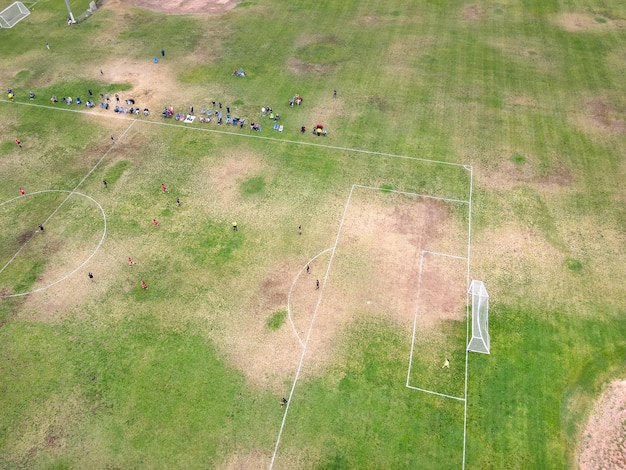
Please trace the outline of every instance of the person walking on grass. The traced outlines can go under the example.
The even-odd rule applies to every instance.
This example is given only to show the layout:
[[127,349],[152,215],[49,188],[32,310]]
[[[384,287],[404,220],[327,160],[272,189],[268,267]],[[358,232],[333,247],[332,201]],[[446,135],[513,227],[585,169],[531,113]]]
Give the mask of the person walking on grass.
[[281,400],[281,407],[287,405],[288,403],[288,401],[284,396]]
[[21,140],[18,138],[16,138],[15,141],[16,145],[21,148],[22,148]]
[[306,269],[306,273],[309,274],[310,274],[310,267],[307,263]]
[[143,281],[142,279],[141,284],[142,289],[147,289],[148,287],[145,281]]
[[130,257],[128,259],[128,263],[129,267],[131,267],[136,264],[133,259],[134,258]]
[[88,278],[92,281],[90,282],[94,282],[94,276],[90,271],[88,274]]
[[320,286],[319,280],[316,280],[316,290],[318,290]]
[[441,368],[444,369],[442,368],[450,369],[450,362],[448,358],[446,358],[444,362],[444,363]]
[[159,225],[158,220],[157,222],[157,218],[156,220],[154,217],[152,222],[154,227],[158,227]]
[[237,222],[234,222],[232,223],[233,231],[237,231],[238,229],[238,227]]
[[22,188],[20,188],[19,191],[21,196],[25,197],[25,190]]
[[46,42],[45,46],[46,44],[46,49],[50,51],[51,50],[48,42]]
[[181,202],[179,197],[177,197],[176,200],[177,206],[179,207],[181,206]]
[[103,184],[105,189],[108,188],[108,183],[106,179],[103,179],[102,182]]
[[161,186],[161,190],[166,193],[168,192],[167,186],[163,183]]
[[298,231],[299,235],[302,235],[302,225],[299,225],[298,227]]
[[43,226],[44,225],[40,224],[38,226],[40,232],[44,232],[45,231]]

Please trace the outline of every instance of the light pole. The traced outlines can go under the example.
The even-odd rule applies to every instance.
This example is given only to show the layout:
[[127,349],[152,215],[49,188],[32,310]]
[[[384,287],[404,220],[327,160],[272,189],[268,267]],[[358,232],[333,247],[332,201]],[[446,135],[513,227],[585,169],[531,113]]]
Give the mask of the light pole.
[[72,13],[70,5],[69,0],[65,0],[66,5],[68,10],[69,16],[72,23],[76,23],[75,19],[74,18],[73,13]]

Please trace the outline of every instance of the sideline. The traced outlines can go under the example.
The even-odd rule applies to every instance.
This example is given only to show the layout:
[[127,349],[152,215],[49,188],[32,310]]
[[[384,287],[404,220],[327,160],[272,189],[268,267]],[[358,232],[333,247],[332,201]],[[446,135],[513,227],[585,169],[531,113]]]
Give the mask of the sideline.
[[[402,159],[459,167],[470,168],[467,164],[457,163],[388,153],[354,148],[328,145],[311,142],[290,140],[264,136],[253,134],[246,134],[213,129],[208,128],[194,127],[187,125],[158,121],[148,120],[139,120],[132,118],[134,120],[146,124],[180,128],[196,131],[235,136],[247,138],[264,140],[323,148],[327,149],[344,151]],[[5,99],[0,99],[0,103],[7,103],[15,105],[27,106],[66,112],[76,113],[94,117],[102,117],[112,119],[130,120],[132,119],[116,113],[109,115],[96,114],[92,111],[51,106],[27,102],[15,101],[12,102]]]

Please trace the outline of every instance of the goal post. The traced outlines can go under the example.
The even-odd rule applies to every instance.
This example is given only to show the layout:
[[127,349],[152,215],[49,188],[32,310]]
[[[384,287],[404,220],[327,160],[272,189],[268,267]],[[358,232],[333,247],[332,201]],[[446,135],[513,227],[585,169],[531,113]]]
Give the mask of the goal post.
[[0,28],[11,28],[20,21],[30,14],[29,9],[21,2],[15,2],[3,10],[0,14]]
[[489,295],[483,282],[476,280],[472,280],[468,292],[472,297],[472,336],[467,349],[471,352],[476,352],[486,354],[490,354],[490,339],[488,327]]

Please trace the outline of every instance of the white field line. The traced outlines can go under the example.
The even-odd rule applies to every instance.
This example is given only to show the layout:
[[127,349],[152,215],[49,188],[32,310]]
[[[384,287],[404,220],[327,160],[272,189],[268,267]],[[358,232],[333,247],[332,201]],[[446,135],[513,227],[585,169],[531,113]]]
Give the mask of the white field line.
[[464,260],[468,259],[464,256],[458,256],[445,253],[437,252],[426,250],[422,250],[422,253],[431,254],[439,256],[452,258],[457,259]]
[[[463,447],[462,470],[465,470],[466,458],[467,423],[468,382],[469,358],[468,346],[470,322],[469,313],[469,304],[470,306],[469,296],[466,296],[466,331],[465,364],[465,377],[464,394],[465,398],[464,407],[463,430]],[[471,244],[472,215],[473,201],[472,197],[473,193],[473,168],[469,167],[470,175],[469,201],[468,208],[468,232],[467,255],[467,271],[466,286],[467,284],[469,287],[470,277]]]
[[334,246],[321,252],[314,257],[310,259],[307,263],[298,273],[294,279],[291,286],[288,294],[287,305],[287,312],[289,321],[293,331],[301,346],[304,347],[305,345],[297,331],[293,322],[290,305],[291,303],[291,298],[293,290],[301,274],[305,271],[306,267],[312,263],[316,259],[325,253],[331,250],[334,250]]
[[303,347],[300,360],[285,409],[283,417],[276,441],[274,450],[269,468],[271,470],[274,464],[280,443],[290,405],[303,364],[308,344],[317,314],[323,297],[323,293],[330,271],[347,212],[354,188],[354,186],[352,186],[347,200],[344,209],[338,230],[334,245],[326,251],[332,250],[331,254],[322,284],[321,283],[318,299],[309,326],[306,338]]
[[429,390],[416,387],[407,384],[407,388],[423,392],[429,394],[431,394],[443,397],[460,401],[465,401],[465,398],[453,396]]
[[[106,234],[106,217],[103,209],[99,203],[92,198],[76,191],[89,176],[93,173],[115,145],[114,143],[102,156],[94,166],[69,193],[68,195],[51,214],[47,217],[43,223],[44,226],[58,211],[73,194],[79,194],[90,199],[99,206],[103,214],[105,226],[103,236],[94,252],[90,255],[88,259],[84,262],[75,270],[70,273],[70,275],[74,273],[95,255],[102,243]],[[32,240],[33,236],[30,236],[23,244],[8,262],[0,270],[0,274],[9,266],[27,244]],[[4,298],[26,295],[46,289],[51,286],[56,284],[61,281],[59,280],[47,286],[26,293],[18,294],[14,294],[1,297]],[[118,138],[122,138],[126,134],[136,121],[137,120],[132,120],[130,124]],[[69,275],[62,278],[61,280],[66,280]],[[39,191],[37,193],[46,192],[44,191]],[[67,191],[59,191],[63,193]]]
[[[244,134],[240,132],[231,132],[207,128],[197,127],[160,121],[140,120],[140,122],[147,124],[181,128],[196,131],[220,134],[279,142],[337,150],[396,158],[451,166],[468,168],[468,165],[464,164],[407,156],[353,148],[328,145],[304,141],[297,141],[263,136],[256,134]],[[60,111],[78,113],[94,117],[98,117],[131,120],[123,114],[113,113],[101,114],[91,111],[44,105],[27,102],[14,102],[4,99],[0,99],[0,103],[7,103],[15,105],[29,106]],[[315,137],[322,140],[325,137]]]
[[413,356],[414,352],[416,332],[417,326],[417,319],[419,312],[419,302],[421,287],[422,276],[424,259],[423,252],[420,255],[420,263],[418,275],[417,292],[417,296],[418,302],[416,302],[416,306],[414,316],[412,336],[408,367],[406,383],[405,386],[408,387],[410,386],[410,378]]
[[379,187],[375,187],[362,185],[353,185],[358,188],[367,189],[381,191],[400,194],[404,195],[420,197],[421,198],[439,200],[447,202],[460,203],[467,204],[469,201],[440,197],[434,196],[418,193],[407,192],[395,190],[388,190],[384,189],[384,190]]

